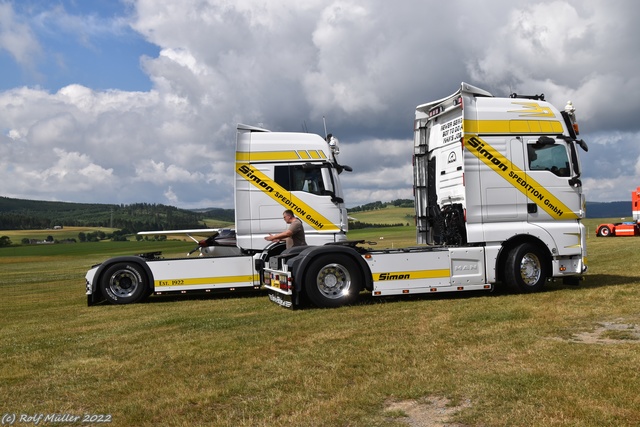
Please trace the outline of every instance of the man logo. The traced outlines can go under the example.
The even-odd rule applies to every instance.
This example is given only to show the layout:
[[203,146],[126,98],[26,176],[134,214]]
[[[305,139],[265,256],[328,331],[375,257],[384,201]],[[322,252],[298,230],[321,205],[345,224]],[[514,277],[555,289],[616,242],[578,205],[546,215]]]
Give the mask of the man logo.
[[448,163],[454,163],[457,159],[456,153],[453,151],[449,153],[448,158]]

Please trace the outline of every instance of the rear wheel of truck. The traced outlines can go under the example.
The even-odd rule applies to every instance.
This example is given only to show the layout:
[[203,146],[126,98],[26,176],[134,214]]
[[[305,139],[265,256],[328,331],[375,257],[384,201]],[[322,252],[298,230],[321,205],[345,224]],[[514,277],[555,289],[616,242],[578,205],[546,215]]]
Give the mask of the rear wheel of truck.
[[529,293],[541,291],[544,286],[548,273],[548,269],[545,256],[537,246],[528,243],[524,243],[514,248],[509,254],[506,261],[504,273],[504,279],[508,287],[512,290],[519,293]]
[[339,258],[334,255],[323,255],[312,261],[308,269],[304,286],[305,292],[310,302],[319,307],[336,308],[353,302],[357,297],[361,289],[362,279],[360,271],[354,260],[344,256]]
[[100,279],[100,287],[102,294],[110,303],[117,304],[124,304],[135,303],[149,295],[149,291],[148,280],[144,271],[139,265],[132,263],[118,263],[108,267]]

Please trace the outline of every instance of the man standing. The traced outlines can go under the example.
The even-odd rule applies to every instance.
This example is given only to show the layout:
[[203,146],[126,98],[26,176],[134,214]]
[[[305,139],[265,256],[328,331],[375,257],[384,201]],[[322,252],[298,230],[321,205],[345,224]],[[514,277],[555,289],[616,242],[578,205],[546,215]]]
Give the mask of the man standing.
[[292,210],[285,210],[283,213],[283,219],[289,225],[288,229],[283,232],[278,234],[265,236],[265,240],[271,241],[280,240],[285,240],[287,249],[288,249],[294,246],[306,246],[307,244],[305,239],[305,235],[303,225],[300,219],[295,217]]

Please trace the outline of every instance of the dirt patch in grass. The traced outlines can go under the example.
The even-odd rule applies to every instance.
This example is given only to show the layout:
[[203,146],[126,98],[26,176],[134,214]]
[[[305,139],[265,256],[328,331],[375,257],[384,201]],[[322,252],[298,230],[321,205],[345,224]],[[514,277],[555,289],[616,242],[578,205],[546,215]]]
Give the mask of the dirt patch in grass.
[[412,427],[465,427],[465,425],[451,422],[451,417],[463,409],[471,406],[468,400],[459,405],[452,405],[448,398],[440,397],[435,397],[431,396],[416,400],[391,401],[387,401],[385,407],[385,412],[388,417]]
[[568,341],[591,344],[609,344],[632,343],[640,343],[640,328],[638,325],[626,323],[621,319],[610,322],[600,322],[594,330],[579,333],[572,336]]

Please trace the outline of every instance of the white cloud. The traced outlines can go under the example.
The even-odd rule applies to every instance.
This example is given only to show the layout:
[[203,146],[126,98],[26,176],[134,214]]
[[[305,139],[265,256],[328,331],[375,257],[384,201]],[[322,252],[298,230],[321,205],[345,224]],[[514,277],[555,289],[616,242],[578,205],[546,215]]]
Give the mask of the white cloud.
[[[500,0],[485,4],[456,0],[442,3],[339,0],[284,1],[131,0],[131,16],[111,21],[95,16],[72,16],[60,8],[38,15],[43,29],[67,25],[73,35],[87,34],[90,43],[130,27],[158,47],[159,55],[142,57],[140,64],[153,83],[152,91],[103,91],[73,83],[53,93],[32,86],[0,92],[0,194],[31,198],[45,194],[29,183],[45,177],[47,198],[115,203],[150,202],[179,204],[183,206],[232,206],[235,123],[259,124],[276,131],[299,131],[304,128],[323,135],[323,115],[329,130],[341,140],[341,161],[352,166],[355,172],[342,175],[349,205],[411,197],[412,122],[415,106],[453,93],[464,80],[503,96],[511,90],[521,93],[543,93],[560,108],[570,98],[576,107],[582,134],[592,149],[583,156],[583,183],[590,200],[628,199],[628,191],[611,191],[625,181],[633,189],[640,181],[638,141],[640,104],[635,97],[640,88],[636,23],[640,3],[626,1],[624,9],[593,0],[541,0],[524,3]],[[9,3],[1,3],[0,48],[8,51],[19,64],[33,62],[44,40],[37,40],[27,18],[17,16]],[[9,45],[12,36],[21,42]]]
[[0,51],[5,50],[14,57],[17,63],[26,68],[32,70],[34,65],[43,50],[28,24],[22,21],[15,13],[11,4],[2,2],[0,5]]

